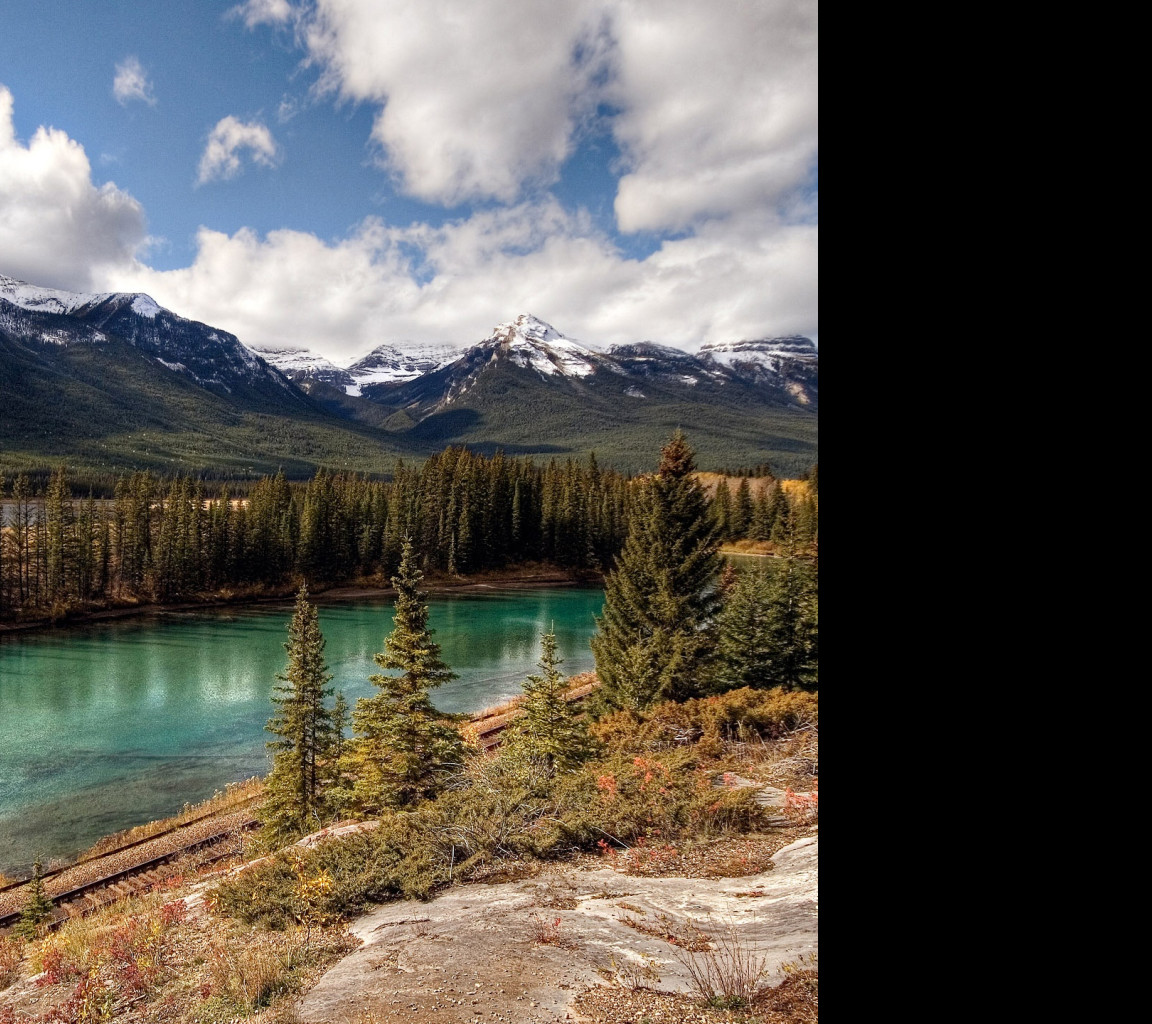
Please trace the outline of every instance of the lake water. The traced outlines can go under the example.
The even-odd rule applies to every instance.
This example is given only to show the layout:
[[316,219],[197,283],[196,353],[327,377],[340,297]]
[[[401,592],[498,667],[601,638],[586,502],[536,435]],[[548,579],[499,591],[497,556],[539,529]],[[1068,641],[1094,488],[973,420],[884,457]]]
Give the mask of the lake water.
[[[186,803],[202,800],[226,784],[268,771],[264,725],[272,710],[270,697],[277,673],[283,670],[290,604],[149,617],[0,638],[0,870],[23,868],[33,860],[74,855],[108,833],[175,813]],[[554,625],[566,675],[594,667],[588,643],[603,602],[602,590],[578,588],[548,588],[433,596],[429,616],[445,660],[460,677],[432,692],[435,705],[447,712],[474,712],[520,692],[520,681],[537,667],[540,635]],[[351,703],[375,692],[367,677],[378,670],[372,660],[392,627],[392,604],[387,600],[320,604],[320,624],[327,640],[326,657],[335,685]]]

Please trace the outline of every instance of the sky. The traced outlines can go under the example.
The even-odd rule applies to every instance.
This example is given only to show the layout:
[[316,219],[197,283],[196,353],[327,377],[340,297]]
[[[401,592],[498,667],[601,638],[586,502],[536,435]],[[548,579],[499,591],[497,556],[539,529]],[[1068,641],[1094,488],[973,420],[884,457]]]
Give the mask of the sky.
[[309,348],[345,366],[380,343],[473,344],[519,313],[533,313],[570,337],[601,345],[648,340],[694,350],[702,344],[800,333],[817,340],[817,3],[813,0],[196,0],[5,0],[0,43],[0,272],[30,283],[79,291],[144,291],[178,314],[232,331],[246,344]]

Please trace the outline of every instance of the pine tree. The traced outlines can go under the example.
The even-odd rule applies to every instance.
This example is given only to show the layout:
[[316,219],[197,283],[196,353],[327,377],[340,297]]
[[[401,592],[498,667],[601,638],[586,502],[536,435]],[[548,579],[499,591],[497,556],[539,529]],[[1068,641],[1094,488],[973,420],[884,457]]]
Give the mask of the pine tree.
[[683,699],[700,691],[712,641],[712,619],[719,605],[716,583],[720,568],[717,533],[704,492],[694,478],[694,454],[679,429],[662,451],[657,477],[644,483],[636,501],[625,545],[606,581],[604,610],[591,643],[602,688],[601,701],[610,707],[642,709],[661,699]]
[[279,738],[266,744],[274,753],[273,767],[266,781],[265,800],[260,812],[266,838],[272,842],[321,827],[328,811],[324,782],[333,744],[332,712],[326,708],[325,699],[333,693],[323,654],[326,642],[319,628],[317,608],[309,602],[307,587],[302,586],[297,596],[294,615],[289,628],[289,640],[284,645],[288,655],[287,670],[277,677],[282,684],[275,687],[273,699],[277,711],[265,728]]
[[385,642],[385,650],[374,657],[381,669],[400,670],[400,675],[373,674],[369,680],[381,691],[373,697],[358,700],[353,713],[354,738],[344,762],[355,781],[350,803],[359,813],[374,814],[386,807],[405,807],[436,793],[448,768],[462,762],[462,745],[458,731],[446,722],[430,701],[429,690],[457,677],[440,658],[440,645],[432,641],[425,595],[418,590],[423,575],[418,568],[410,537],[404,540],[398,574],[391,580],[397,590],[393,630]]
[[542,674],[529,675],[523,684],[524,696],[520,708],[522,715],[515,719],[509,731],[509,742],[512,747],[534,759],[544,762],[550,771],[565,771],[575,767],[584,760],[587,750],[587,736],[582,723],[578,718],[573,704],[564,697],[568,685],[559,670],[562,660],[557,655],[554,629],[541,637],[542,653],[538,664]]
[[771,615],[771,573],[764,564],[736,573],[731,585],[726,589],[723,609],[717,617],[716,652],[711,690],[721,692],[742,687],[766,688],[775,684],[771,668],[772,662],[769,623]]
[[716,493],[713,500],[713,513],[721,537],[730,538],[734,536],[731,519],[732,511],[732,506],[730,490],[726,478],[721,478],[718,484]]
[[33,877],[29,885],[28,897],[14,930],[17,934],[30,941],[36,938],[41,924],[50,919],[54,911],[54,906],[44,889],[42,878],[42,864],[37,860],[34,865]]
[[781,685],[788,689],[816,689],[818,685],[818,578],[816,568],[796,558],[786,558],[775,571],[768,592],[769,605],[766,624],[769,673],[772,685]]
[[733,502],[730,520],[731,526],[731,537],[742,537],[746,536],[752,524],[754,513],[754,507],[748,477],[742,477]]

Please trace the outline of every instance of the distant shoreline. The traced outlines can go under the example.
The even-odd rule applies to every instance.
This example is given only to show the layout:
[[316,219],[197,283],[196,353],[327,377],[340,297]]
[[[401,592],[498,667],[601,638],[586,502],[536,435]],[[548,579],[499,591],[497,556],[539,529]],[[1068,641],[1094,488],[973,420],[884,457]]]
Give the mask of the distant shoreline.
[[[295,586],[275,590],[231,596],[217,596],[198,601],[187,601],[165,604],[142,604],[99,609],[71,614],[59,620],[42,618],[20,622],[0,623],[0,637],[12,634],[61,629],[103,621],[113,621],[149,615],[229,607],[240,608],[290,602],[296,593]],[[511,572],[489,573],[456,579],[435,577],[426,579],[421,588],[431,594],[496,591],[524,588],[594,586],[602,584],[602,576],[589,573],[575,574],[558,569],[543,569],[533,572]],[[390,586],[383,587],[361,582],[335,585],[326,589],[310,591],[310,596],[320,604],[396,596],[396,589]]]

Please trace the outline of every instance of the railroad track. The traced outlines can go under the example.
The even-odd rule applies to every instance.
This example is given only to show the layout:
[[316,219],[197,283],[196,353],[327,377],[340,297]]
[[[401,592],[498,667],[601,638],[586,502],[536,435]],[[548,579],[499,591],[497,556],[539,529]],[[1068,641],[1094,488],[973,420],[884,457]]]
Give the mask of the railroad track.
[[[47,893],[56,909],[52,927],[74,916],[83,916],[119,899],[148,890],[171,875],[164,868],[185,857],[196,856],[196,867],[202,867],[238,853],[241,845],[237,840],[241,833],[251,830],[259,825],[259,821],[250,815],[244,815],[208,835],[200,835],[176,847],[160,851],[133,864],[101,872],[97,876],[62,887],[59,891]],[[126,845],[101,857],[55,872],[55,877],[79,868],[98,869],[100,861],[118,858],[128,849],[159,840],[172,833],[174,829],[143,841]],[[8,927],[18,920],[23,906],[10,906],[16,901],[10,897],[5,907],[0,907],[0,928]],[[186,828],[195,823],[191,822],[179,827]]]
[[[46,881],[85,864],[92,864],[104,858],[119,855],[126,851],[158,840],[208,819],[221,816],[223,812],[217,809],[208,811],[145,837],[125,843],[112,849],[104,851],[97,855],[45,872],[41,876],[42,880]],[[0,886],[0,898],[4,893],[24,887],[31,879],[21,879]],[[233,806],[230,811],[236,810],[260,798],[256,795]]]
[[[502,714],[473,719],[471,723],[476,732],[477,741],[483,750],[488,751],[500,745],[500,735],[520,713],[514,702],[512,707]],[[566,701],[581,702],[600,684],[591,682],[569,691],[563,696]]]

